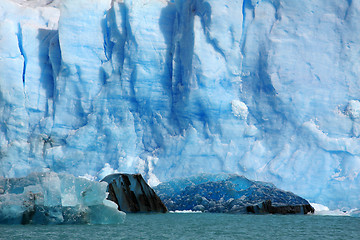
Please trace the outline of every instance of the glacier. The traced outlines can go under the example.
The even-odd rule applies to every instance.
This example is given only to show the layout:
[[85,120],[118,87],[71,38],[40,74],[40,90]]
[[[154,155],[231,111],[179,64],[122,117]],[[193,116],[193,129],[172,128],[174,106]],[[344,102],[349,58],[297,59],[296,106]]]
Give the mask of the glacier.
[[272,182],[279,188],[294,192],[310,201],[334,208],[360,208],[360,60],[360,25],[360,2],[351,0],[235,0],[229,1],[209,0],[0,0],[0,177],[22,177],[32,172],[61,172],[98,179],[115,172],[141,173],[152,186],[176,177],[183,177],[204,173],[235,173],[260,181]]

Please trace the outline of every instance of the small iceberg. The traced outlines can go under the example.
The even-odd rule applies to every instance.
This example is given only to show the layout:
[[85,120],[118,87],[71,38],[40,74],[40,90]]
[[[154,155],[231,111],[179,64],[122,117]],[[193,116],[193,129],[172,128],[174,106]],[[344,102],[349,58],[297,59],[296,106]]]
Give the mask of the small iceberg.
[[140,174],[134,174],[117,173],[106,176],[102,181],[108,183],[108,190],[109,194],[108,199],[114,202],[117,206],[119,211],[123,211],[127,213],[146,213],[152,212],[165,213],[168,211],[166,207],[161,200],[157,195],[153,189],[148,185]]
[[352,209],[348,211],[344,211],[339,209],[331,210],[328,207],[321,204],[315,203],[311,203],[315,210],[315,215],[332,216],[345,216],[356,217],[360,217],[360,209]]
[[264,214],[268,213],[285,214],[305,214],[314,212],[314,208],[310,205],[308,201],[298,196],[293,193],[284,191],[275,187],[273,184],[264,182],[250,180],[243,176],[235,174],[203,174],[191,177],[175,179],[171,181],[162,183],[155,187],[154,189],[167,207],[169,211],[193,211],[225,213],[247,213]]
[[62,173],[47,172],[45,173],[34,173],[22,178],[6,178],[0,179],[0,224],[118,224],[124,222],[126,214],[117,210],[117,205],[107,199],[107,184],[99,182],[92,181],[82,178],[75,177],[71,175]]

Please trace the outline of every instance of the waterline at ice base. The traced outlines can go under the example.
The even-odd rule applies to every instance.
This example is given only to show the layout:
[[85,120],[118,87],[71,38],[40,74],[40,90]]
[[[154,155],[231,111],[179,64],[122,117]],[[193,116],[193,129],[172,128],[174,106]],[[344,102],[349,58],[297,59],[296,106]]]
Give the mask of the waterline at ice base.
[[231,1],[209,0],[76,0],[0,0],[0,178],[24,177],[33,172],[47,172],[66,173],[98,180],[113,172],[140,173],[151,186],[179,177],[187,177],[203,173],[235,173],[257,181],[271,182],[281,189],[293,192],[311,202],[346,211],[360,207],[360,35],[360,2],[345,0],[300,0],[235,0]]

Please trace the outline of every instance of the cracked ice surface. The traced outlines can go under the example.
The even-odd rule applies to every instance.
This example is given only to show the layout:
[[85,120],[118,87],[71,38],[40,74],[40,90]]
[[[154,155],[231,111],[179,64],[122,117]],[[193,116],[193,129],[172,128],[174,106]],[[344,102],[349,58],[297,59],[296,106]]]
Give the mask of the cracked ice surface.
[[80,176],[99,176],[106,172],[140,172],[150,182],[155,184],[176,177],[203,173],[234,172],[252,179],[272,182],[282,189],[290,190],[310,200],[332,207],[359,207],[360,177],[359,68],[359,2],[346,0],[316,1],[305,0],[297,1],[274,0],[266,1],[237,0],[231,1],[201,0],[135,0],[114,1],[108,0],[17,1],[2,0],[0,4],[0,176],[8,177],[23,176],[31,172],[50,169],[59,172],[65,171]]

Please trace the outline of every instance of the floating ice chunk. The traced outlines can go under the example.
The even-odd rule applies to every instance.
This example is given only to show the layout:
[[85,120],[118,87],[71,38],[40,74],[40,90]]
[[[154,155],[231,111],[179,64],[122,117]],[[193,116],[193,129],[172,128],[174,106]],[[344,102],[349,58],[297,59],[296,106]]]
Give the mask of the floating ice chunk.
[[160,212],[164,213],[167,212],[167,209],[160,199],[156,194],[152,188],[145,182],[141,174],[119,174],[112,174],[106,177],[101,181],[108,183],[108,190],[109,194],[108,199],[114,202],[117,207],[121,210],[128,213],[143,212]]
[[315,215],[331,216],[350,216],[348,212],[345,212],[338,209],[335,210],[323,211],[315,211]]
[[177,210],[173,211],[169,211],[169,213],[178,213],[182,214],[197,213],[202,213],[202,211],[198,211],[186,210]]
[[315,211],[315,213],[313,214],[318,215],[335,216],[349,216],[349,213],[347,212],[342,211],[338,209],[334,210],[330,210],[328,207],[321,204],[313,203],[310,204],[314,207]]
[[124,222],[125,214],[126,213],[118,211],[117,206],[116,204],[110,201],[104,199],[103,204],[98,205],[94,205],[89,207],[90,211],[90,221],[88,221],[92,224],[116,224]]
[[117,206],[106,200],[107,195],[106,191],[107,185],[106,183],[93,182],[82,178],[77,178],[71,175],[65,174],[57,174],[52,171],[47,173],[35,173],[23,178],[16,178],[0,179],[1,192],[0,193],[0,223],[7,224],[73,224],[78,223],[105,224],[114,224],[123,223],[126,214],[117,210]]
[[235,116],[240,118],[246,120],[248,115],[248,108],[245,103],[238,100],[233,100],[231,103],[232,111],[234,115]]
[[200,175],[181,179],[177,179],[163,183],[154,188],[157,193],[169,210],[177,212],[177,210],[188,212],[194,211],[232,213],[246,213],[250,212],[257,213],[280,213],[284,214],[297,213],[307,214],[309,212],[314,212],[314,210],[306,200],[290,192],[286,192],[280,189],[276,188],[273,184],[264,182],[252,181],[242,176],[234,174],[202,174]]

